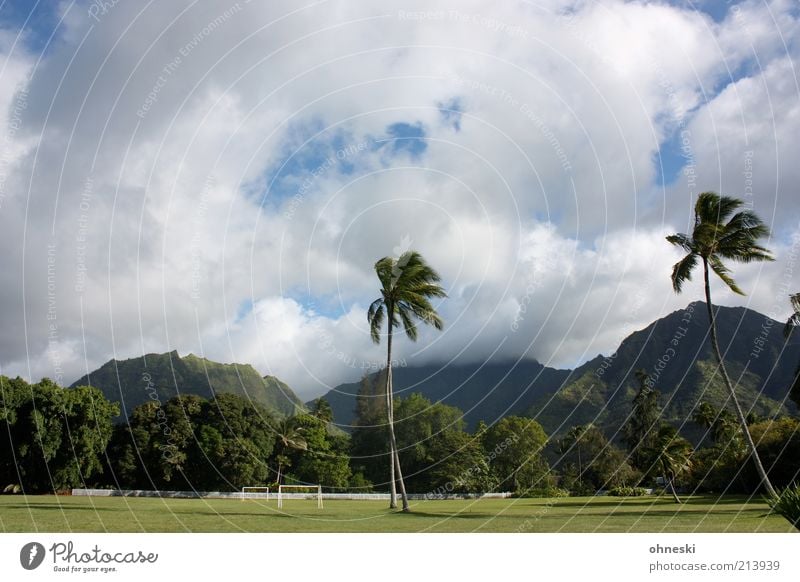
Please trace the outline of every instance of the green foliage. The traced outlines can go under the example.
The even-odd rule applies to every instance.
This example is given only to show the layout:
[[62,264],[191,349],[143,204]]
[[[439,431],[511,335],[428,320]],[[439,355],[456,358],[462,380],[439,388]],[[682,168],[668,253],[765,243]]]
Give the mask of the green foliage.
[[194,395],[176,396],[162,406],[156,401],[147,402],[134,410],[127,425],[117,425],[109,451],[110,465],[109,480],[121,488],[178,490],[225,491],[239,490],[244,486],[265,483],[268,477],[268,461],[275,445],[275,427],[277,422],[266,408],[233,394],[220,394],[213,402]]
[[590,494],[602,489],[606,489],[638,483],[641,475],[627,462],[627,457],[619,448],[612,444],[596,426],[591,424],[572,427],[565,436],[557,441],[556,448],[559,455],[558,466],[561,473],[561,486],[568,489],[574,494]]
[[780,492],[777,496],[767,498],[767,501],[773,513],[783,517],[796,528],[800,531],[800,483],[792,487],[789,487]]
[[446,430],[438,437],[434,439],[429,448],[429,455],[434,460],[424,475],[427,480],[426,491],[440,494],[463,493],[480,493],[492,490],[495,483],[479,439],[460,430]]
[[654,447],[661,420],[661,409],[658,403],[659,395],[658,391],[653,389],[651,380],[645,370],[638,370],[635,375],[640,384],[639,390],[633,400],[631,413],[622,428],[623,439],[630,452],[631,465],[643,473],[648,473],[654,464],[651,452]]
[[385,257],[376,262],[375,270],[381,284],[381,297],[371,304],[368,311],[368,318],[372,338],[375,343],[380,343],[380,335],[384,319],[389,322],[389,333],[394,328],[399,328],[401,324],[409,339],[416,341],[418,334],[417,324],[418,320],[439,330],[443,329],[443,321],[431,303],[429,299],[447,297],[444,289],[439,285],[440,275],[428,265],[419,252],[407,251],[397,258]]
[[[797,327],[800,327],[800,292],[790,296],[790,302],[793,312],[787,320],[784,327],[784,335],[787,341],[792,337]],[[789,396],[800,408],[800,362],[798,362],[789,390]]]
[[668,236],[666,240],[687,252],[686,256],[673,266],[672,277],[673,288],[677,293],[681,292],[684,283],[691,280],[692,272],[700,261],[707,262],[710,268],[731,290],[740,295],[744,294],[731,277],[729,269],[721,261],[726,259],[744,263],[774,260],[769,250],[759,245],[757,240],[769,236],[769,230],[760,218],[749,210],[738,210],[745,204],[740,200],[710,192],[704,192],[699,195],[695,207],[695,225],[691,235],[679,234]]
[[676,429],[670,425],[662,425],[657,436],[653,453],[653,457],[660,473],[664,476],[668,490],[674,497],[676,502],[680,502],[676,490],[676,481],[691,469],[693,449],[689,442],[678,434]]
[[[789,417],[785,417],[777,419],[764,421],[751,425],[749,429],[771,481],[778,487],[786,487],[793,483],[800,483],[800,476],[797,472],[800,468],[800,420]],[[757,484],[754,468],[749,462],[744,468],[745,478],[749,483]]]
[[[451,480],[456,480],[471,468],[470,461],[474,456],[471,448],[460,452],[457,447],[464,440],[450,433],[463,433],[464,424],[461,411],[456,408],[439,403],[433,403],[416,392],[407,398],[395,400],[397,442],[400,459],[406,473],[406,481],[409,491],[426,492],[439,488]],[[451,469],[450,475],[444,475],[442,471],[435,471],[436,464],[451,456],[455,456],[447,462]],[[480,472],[481,468],[477,466],[476,471]]]
[[637,497],[647,495],[648,493],[647,489],[640,487],[636,487],[626,486],[624,487],[617,487],[613,488],[608,491],[608,495],[612,496],[621,497]]
[[[312,414],[303,414],[288,419],[291,427],[287,433],[291,438],[286,442],[294,442],[293,446],[286,446],[277,448],[289,459],[291,470],[288,475],[293,482],[320,484],[326,488],[345,489],[350,485],[351,471],[349,463],[349,437],[342,435],[333,435],[328,430],[326,421]],[[279,436],[278,444],[282,442]]]
[[87,387],[64,389],[45,378],[37,384],[30,384],[19,378],[13,380],[0,376],[0,459],[0,486],[19,485],[22,490],[31,493],[59,491],[90,485],[102,474],[104,453],[112,432],[111,418],[119,412],[118,407],[106,400],[98,389]]
[[481,437],[486,457],[492,470],[492,475],[497,482],[499,491],[510,491],[518,495],[527,495],[546,490],[554,485],[547,462],[542,453],[547,441],[547,436],[539,423],[531,419],[517,416],[509,416],[501,419],[491,426],[482,431]]

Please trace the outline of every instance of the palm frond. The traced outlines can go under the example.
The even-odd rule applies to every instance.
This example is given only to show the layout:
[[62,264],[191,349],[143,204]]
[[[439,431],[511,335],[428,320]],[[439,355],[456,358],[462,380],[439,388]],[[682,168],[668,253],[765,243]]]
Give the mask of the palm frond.
[[671,276],[673,287],[676,293],[680,293],[685,282],[691,280],[691,274],[697,263],[698,259],[698,255],[692,252],[687,255],[673,266],[672,274]]
[[800,293],[790,295],[790,303],[794,311],[794,313],[788,318],[783,331],[784,337],[788,339],[796,327],[800,327]]
[[408,338],[412,341],[416,341],[418,337],[418,330],[412,318],[412,311],[406,306],[399,303],[397,311],[403,325],[404,330]]
[[435,329],[439,330],[443,329],[444,323],[442,319],[436,311],[432,308],[425,308],[416,304],[412,304],[411,308],[415,316],[429,325],[432,325]]
[[667,238],[665,239],[672,244],[678,246],[682,248],[688,252],[693,252],[692,239],[688,235],[679,233],[665,237]]
[[370,327],[370,333],[372,341],[378,345],[380,342],[380,334],[384,319],[385,313],[385,305],[383,299],[378,299],[372,303],[368,311],[368,320]]
[[730,271],[722,262],[718,256],[712,255],[708,260],[709,265],[714,273],[725,282],[732,291],[740,295],[746,295],[738,286],[730,275]]
[[375,263],[374,268],[382,287],[382,290],[386,291],[391,289],[392,285],[392,275],[395,268],[395,262],[393,258],[389,257],[384,257]]

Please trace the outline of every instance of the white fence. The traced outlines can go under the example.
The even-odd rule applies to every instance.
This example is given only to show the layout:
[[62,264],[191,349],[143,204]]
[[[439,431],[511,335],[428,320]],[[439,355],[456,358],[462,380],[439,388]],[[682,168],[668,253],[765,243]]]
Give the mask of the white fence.
[[[267,500],[277,498],[277,494],[273,492],[246,492],[218,492],[141,490],[89,489],[72,489],[72,496],[111,497],[117,496],[132,497],[183,498],[218,498],[241,499],[263,499]],[[513,496],[509,491],[500,493],[448,494],[408,494],[409,499],[416,500],[427,500],[507,498]],[[390,496],[388,493],[326,493],[322,492],[322,498],[332,500],[388,500]],[[283,499],[317,499],[317,492],[311,493],[282,493]]]

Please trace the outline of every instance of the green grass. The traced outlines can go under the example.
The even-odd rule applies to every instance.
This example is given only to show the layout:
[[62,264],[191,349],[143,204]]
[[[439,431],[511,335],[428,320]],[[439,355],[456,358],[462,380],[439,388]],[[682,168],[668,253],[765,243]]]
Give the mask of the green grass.
[[0,531],[9,532],[372,532],[759,532],[790,532],[795,530],[784,518],[769,514],[769,507],[759,500],[736,497],[694,496],[680,506],[663,497],[642,497],[626,499],[602,497],[534,499],[423,501],[413,502],[411,514],[389,512],[384,501],[325,501],[325,509],[318,510],[314,501],[286,500],[282,511],[277,510],[276,501],[210,499],[101,498],[41,496],[0,496]]

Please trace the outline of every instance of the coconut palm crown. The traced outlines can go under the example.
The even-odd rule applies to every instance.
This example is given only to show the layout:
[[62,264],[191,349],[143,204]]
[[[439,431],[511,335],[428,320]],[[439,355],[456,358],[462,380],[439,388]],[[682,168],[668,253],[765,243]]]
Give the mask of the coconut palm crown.
[[376,262],[375,270],[381,284],[381,297],[371,304],[368,311],[368,318],[372,340],[376,343],[380,343],[380,335],[384,320],[390,318],[390,329],[397,328],[402,324],[405,332],[410,340],[416,341],[418,337],[417,319],[439,330],[443,329],[443,321],[431,304],[430,299],[446,297],[446,293],[438,283],[441,279],[438,273],[428,265],[422,256],[417,251],[407,251],[398,258],[385,257]]
[[723,259],[744,263],[775,260],[770,251],[756,242],[760,239],[769,235],[769,230],[759,217],[749,210],[739,210],[744,203],[740,200],[725,196],[721,196],[713,192],[705,192],[700,194],[695,206],[695,223],[691,236],[686,234],[676,234],[666,237],[669,242],[683,249],[688,253],[683,259],[674,265],[671,278],[674,289],[679,294],[685,282],[691,280],[692,271],[701,260],[705,270],[710,269],[734,292],[741,295],[745,294],[734,281]]

